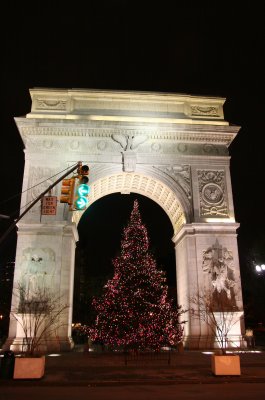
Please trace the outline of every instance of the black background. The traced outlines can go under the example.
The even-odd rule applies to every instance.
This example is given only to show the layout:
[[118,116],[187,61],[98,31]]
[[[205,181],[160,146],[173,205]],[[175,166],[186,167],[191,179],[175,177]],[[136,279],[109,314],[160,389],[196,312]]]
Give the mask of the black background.
[[[257,299],[254,307],[257,319],[264,318],[264,286],[263,277],[255,275],[253,268],[254,262],[265,263],[264,206],[264,127],[263,123],[264,107],[264,5],[228,5],[224,2],[190,2],[166,1],[155,3],[147,1],[114,1],[108,0],[71,3],[37,3],[31,7],[11,4],[3,17],[5,24],[3,34],[1,86],[2,99],[1,126],[1,187],[0,214],[8,214],[15,218],[19,215],[19,206],[24,164],[23,144],[14,122],[14,117],[29,114],[31,107],[29,89],[34,87],[61,88],[84,88],[169,92],[226,97],[225,120],[242,127],[229,149],[231,157],[231,173],[236,221],[240,223],[238,238],[244,299],[247,304],[253,296]],[[107,258],[111,259],[119,248],[120,234],[129,217],[132,206],[133,196],[116,198],[108,196],[93,205],[97,216],[86,239],[101,252],[103,247]],[[172,270],[171,226],[166,217],[157,209],[157,205],[150,206],[149,200],[141,199],[143,220],[147,223],[154,250],[168,271]],[[15,252],[16,233],[14,230],[0,247],[0,262],[13,261]],[[161,243],[156,224],[164,226],[169,240]],[[0,219],[0,230],[3,234],[10,222]],[[115,238],[116,242],[109,241],[107,236]]]

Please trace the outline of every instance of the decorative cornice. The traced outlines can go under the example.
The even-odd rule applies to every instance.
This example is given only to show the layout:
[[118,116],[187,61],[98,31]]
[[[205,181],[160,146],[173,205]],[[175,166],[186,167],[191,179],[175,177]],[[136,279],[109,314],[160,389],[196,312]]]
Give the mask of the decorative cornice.
[[92,124],[93,126],[88,122],[87,124],[71,123],[64,121],[60,124],[54,122],[54,124],[45,124],[23,118],[15,118],[16,123],[23,139],[34,136],[37,137],[43,136],[58,137],[80,138],[84,137],[97,138],[108,138],[113,140],[113,135],[117,137],[125,136],[137,138],[143,137],[148,140],[174,141],[179,142],[207,144],[217,144],[229,146],[237,134],[239,127],[231,126],[217,126],[193,125],[193,126],[181,124],[172,128],[163,128],[159,129],[151,127],[140,127],[138,126],[134,128],[126,126],[116,125],[105,127],[100,124]]

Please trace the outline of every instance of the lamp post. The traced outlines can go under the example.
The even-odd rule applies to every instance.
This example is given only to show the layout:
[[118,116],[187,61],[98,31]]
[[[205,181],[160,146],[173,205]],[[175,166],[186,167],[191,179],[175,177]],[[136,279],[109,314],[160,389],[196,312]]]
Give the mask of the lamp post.
[[255,269],[258,274],[262,274],[265,273],[265,264],[261,264],[259,265],[255,265]]
[[255,287],[256,291],[255,295],[257,302],[255,303],[258,319],[257,325],[255,329],[255,337],[256,345],[260,345],[264,346],[265,342],[265,324],[264,326],[265,318],[265,313],[264,315],[265,310],[264,305],[265,307],[264,298],[264,286],[265,280],[264,282],[265,270],[265,264],[263,263],[259,263],[253,262],[255,272],[258,277],[257,282],[258,283]]

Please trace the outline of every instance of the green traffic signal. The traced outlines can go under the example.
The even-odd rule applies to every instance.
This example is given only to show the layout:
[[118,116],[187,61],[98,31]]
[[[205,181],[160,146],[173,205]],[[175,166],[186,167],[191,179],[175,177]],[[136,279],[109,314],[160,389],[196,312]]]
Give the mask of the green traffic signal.
[[86,208],[88,204],[88,199],[87,197],[89,193],[90,189],[90,187],[86,184],[82,183],[84,184],[80,184],[77,188],[76,194],[77,196],[75,203],[75,208],[78,210],[82,210]]
[[84,165],[80,164],[77,171],[78,174],[77,179],[78,177],[78,182],[75,193],[75,199],[74,206],[75,210],[83,210],[87,208],[88,204],[88,197],[87,199],[90,189],[88,185],[89,177],[88,179],[89,169],[88,165]]
[[78,210],[82,210],[86,208],[88,204],[88,199],[85,197],[81,197],[77,199],[75,203],[75,208]]
[[77,190],[78,196],[83,197],[83,196],[87,196],[89,194],[90,188],[87,184],[82,184],[78,186]]

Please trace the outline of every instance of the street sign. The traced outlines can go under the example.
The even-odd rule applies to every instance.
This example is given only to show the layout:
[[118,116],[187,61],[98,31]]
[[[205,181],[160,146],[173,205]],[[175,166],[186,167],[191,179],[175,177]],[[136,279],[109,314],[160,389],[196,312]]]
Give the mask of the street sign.
[[41,215],[56,215],[57,205],[57,197],[55,196],[44,196],[42,199]]

